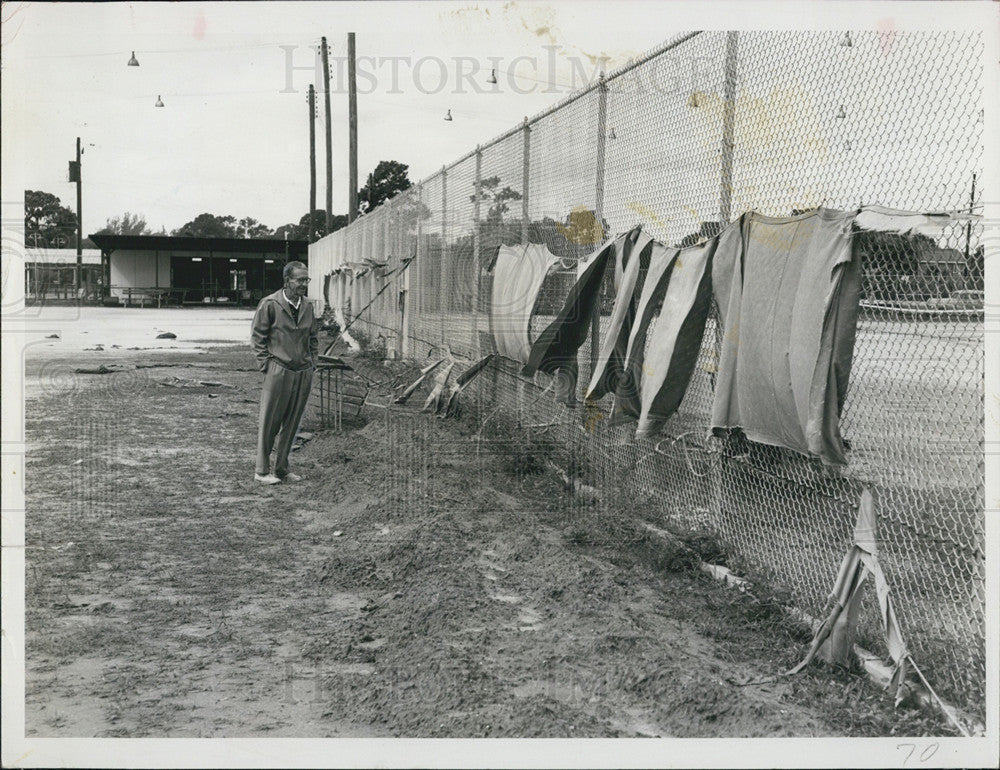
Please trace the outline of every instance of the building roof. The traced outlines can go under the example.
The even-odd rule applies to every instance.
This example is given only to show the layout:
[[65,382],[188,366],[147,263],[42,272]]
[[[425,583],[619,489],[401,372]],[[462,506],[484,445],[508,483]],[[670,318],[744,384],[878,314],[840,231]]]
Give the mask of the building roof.
[[283,239],[197,237],[154,235],[129,235],[93,234],[89,238],[103,251],[126,250],[161,251],[209,251],[221,253],[233,253],[284,254],[286,250],[289,255],[299,258],[307,256],[309,242],[304,240]]

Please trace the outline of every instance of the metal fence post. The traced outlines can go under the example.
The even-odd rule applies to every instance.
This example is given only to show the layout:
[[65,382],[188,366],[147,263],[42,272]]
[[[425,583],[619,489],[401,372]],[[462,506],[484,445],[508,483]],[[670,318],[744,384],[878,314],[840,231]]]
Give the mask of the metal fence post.
[[[602,228],[602,241],[604,236],[603,229],[604,185],[605,169],[606,135],[607,91],[605,74],[602,70],[599,77],[598,98],[597,129],[597,145],[595,183],[595,216],[598,226]],[[600,328],[601,322],[600,303],[599,299],[597,308],[591,319],[591,329],[590,374],[597,369],[600,346]]]
[[413,295],[408,292],[408,332],[408,336],[416,336],[413,332],[414,304],[418,323],[424,307],[424,298],[423,294],[426,284],[424,261],[426,257],[423,241],[423,218],[420,213],[424,210],[423,197],[423,184],[419,184],[417,190],[418,199],[415,256],[414,263],[416,267],[415,281],[417,289]]
[[529,202],[530,157],[530,126],[526,115],[523,124],[523,148],[522,171],[522,212],[521,243],[528,244]]
[[473,210],[473,268],[474,272],[472,305],[473,327],[472,349],[481,354],[479,342],[479,325],[478,321],[480,297],[481,268],[480,257],[481,238],[480,227],[480,213],[482,152],[477,144],[475,155],[474,205]]
[[440,267],[438,310],[441,317],[441,339],[442,345],[448,344],[445,335],[445,314],[447,307],[447,283],[446,279],[448,274],[447,215],[447,172],[446,167],[442,167],[441,175],[442,199]]
[[731,221],[732,189],[732,168],[734,148],[734,126],[737,72],[737,57],[738,31],[727,32],[726,42],[722,137],[721,142],[720,212],[720,219],[723,226]]
[[[529,196],[530,174],[530,125],[526,115],[523,124],[522,188],[522,210],[521,233],[521,243],[526,245],[529,241]],[[516,380],[516,404],[517,424],[520,429],[523,419],[523,412],[526,400],[524,379],[519,376]]]

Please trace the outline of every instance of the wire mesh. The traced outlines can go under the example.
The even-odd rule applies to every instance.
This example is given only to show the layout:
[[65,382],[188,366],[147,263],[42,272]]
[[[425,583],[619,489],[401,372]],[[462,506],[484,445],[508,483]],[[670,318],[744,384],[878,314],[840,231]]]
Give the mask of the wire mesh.
[[[849,209],[871,204],[921,211],[977,211],[983,176],[982,41],[977,33],[833,32],[705,32],[682,36],[465,158],[310,248],[314,280],[345,263],[416,256],[408,279],[365,312],[367,328],[403,338],[413,359],[448,348],[459,361],[490,352],[491,259],[500,244],[542,243],[566,261],[542,285],[529,333],[536,335],[557,310],[577,275],[572,261],[591,252],[599,242],[639,224],[663,243],[682,247],[711,236],[746,210],[782,217],[818,207]],[[803,611],[821,615],[842,557],[850,546],[860,489],[871,487],[878,505],[880,553],[906,639],[921,667],[941,694],[984,720],[984,614],[983,235],[980,223],[957,222],[921,233],[855,232],[853,250],[862,267],[862,301],[851,381],[841,420],[851,462],[840,474],[784,449],[709,437],[719,340],[717,313],[712,312],[687,394],[659,440],[634,439],[634,426],[588,423],[585,411],[556,404],[546,377],[525,381],[516,362],[500,359],[469,387],[467,402],[485,421],[506,420],[520,441],[559,447],[564,466],[637,501],[638,513],[652,522],[714,532],[729,552],[729,565],[776,587]],[[355,314],[382,284],[341,278],[329,295]],[[865,647],[884,652],[876,603],[868,596],[858,632]],[[580,388],[587,383],[592,338],[580,352]],[[614,294],[608,283],[600,319],[606,325]],[[409,285],[403,313],[398,296]]]

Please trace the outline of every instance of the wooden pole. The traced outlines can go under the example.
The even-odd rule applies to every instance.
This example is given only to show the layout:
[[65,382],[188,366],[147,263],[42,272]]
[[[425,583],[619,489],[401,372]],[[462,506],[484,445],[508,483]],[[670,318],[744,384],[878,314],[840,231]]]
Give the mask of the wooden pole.
[[357,99],[356,76],[355,32],[349,32],[347,40],[348,50],[348,85],[349,107],[349,203],[348,222],[353,222],[357,215],[358,203],[357,137]]
[[308,96],[309,110],[310,170],[310,186],[308,216],[308,238],[309,242],[315,241],[316,229],[315,217],[317,180],[316,177],[316,138],[315,134],[316,100],[314,85],[310,84]]
[[330,233],[332,226],[332,181],[333,177],[332,150],[332,135],[329,62],[327,41],[325,35],[321,41],[322,49],[322,58],[325,99],[326,132],[325,136],[326,146],[326,190],[325,233]]

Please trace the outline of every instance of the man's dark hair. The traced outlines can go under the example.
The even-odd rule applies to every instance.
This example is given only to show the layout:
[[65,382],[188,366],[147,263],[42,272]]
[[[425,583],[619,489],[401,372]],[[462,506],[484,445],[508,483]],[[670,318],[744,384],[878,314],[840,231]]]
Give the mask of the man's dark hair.
[[307,267],[302,261],[291,261],[286,264],[283,269],[283,280],[286,281],[291,277],[293,269],[307,269]]

